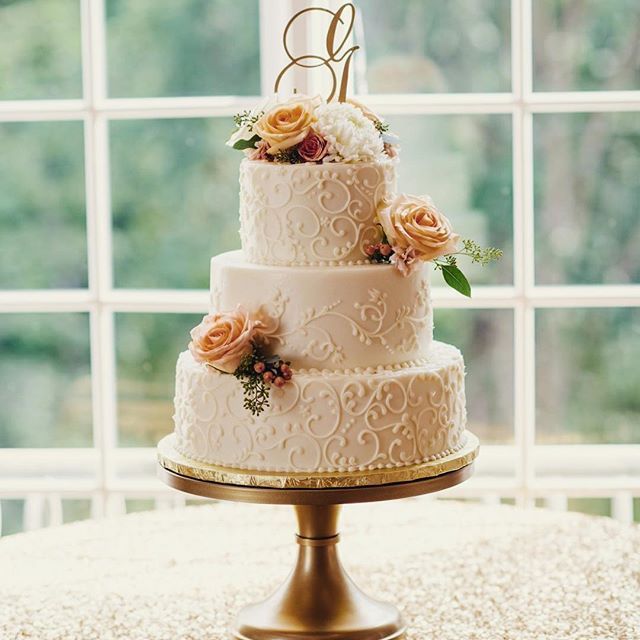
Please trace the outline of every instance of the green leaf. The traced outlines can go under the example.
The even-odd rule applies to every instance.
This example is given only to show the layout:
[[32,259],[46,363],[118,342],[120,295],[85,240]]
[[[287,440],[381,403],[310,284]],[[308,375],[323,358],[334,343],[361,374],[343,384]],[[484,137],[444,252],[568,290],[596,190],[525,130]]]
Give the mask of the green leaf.
[[234,149],[239,150],[243,150],[249,148],[253,148],[256,142],[258,142],[260,139],[258,135],[254,135],[250,140],[238,140],[233,146]]
[[471,298],[471,290],[470,283],[462,272],[457,266],[450,264],[442,264],[442,271],[445,282],[451,287],[463,295]]

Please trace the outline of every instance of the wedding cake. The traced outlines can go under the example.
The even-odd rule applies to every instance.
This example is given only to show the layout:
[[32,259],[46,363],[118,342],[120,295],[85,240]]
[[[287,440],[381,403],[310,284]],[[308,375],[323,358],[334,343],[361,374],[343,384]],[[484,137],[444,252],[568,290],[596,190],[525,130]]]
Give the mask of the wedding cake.
[[227,144],[245,153],[240,168],[240,234],[243,248],[211,258],[210,312],[192,332],[189,347],[177,359],[174,448],[188,459],[235,470],[304,474],[349,473],[406,467],[440,459],[460,450],[467,440],[463,357],[456,347],[434,340],[429,271],[440,270],[447,283],[469,296],[469,285],[456,263],[460,254],[484,263],[500,252],[480,249],[472,240],[461,241],[448,220],[428,198],[397,194],[398,141],[383,120],[357,101],[327,102],[320,98],[295,95],[285,100],[275,98],[235,117],[236,129]]

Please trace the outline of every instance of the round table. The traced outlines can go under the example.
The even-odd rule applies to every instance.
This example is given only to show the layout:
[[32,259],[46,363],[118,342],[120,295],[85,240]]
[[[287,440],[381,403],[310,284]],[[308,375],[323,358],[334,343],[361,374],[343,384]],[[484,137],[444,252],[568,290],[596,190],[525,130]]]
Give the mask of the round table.
[[[398,604],[409,627],[407,638],[412,640],[601,639],[632,640],[640,635],[640,529],[607,519],[571,514],[441,501],[428,496],[385,503],[354,505],[343,515],[343,557],[347,570],[369,594]],[[0,539],[0,639],[76,640],[225,640],[233,617],[242,606],[265,597],[285,579],[295,557],[291,537],[293,517],[288,507],[221,503],[211,505],[130,515],[99,522],[84,522]]]

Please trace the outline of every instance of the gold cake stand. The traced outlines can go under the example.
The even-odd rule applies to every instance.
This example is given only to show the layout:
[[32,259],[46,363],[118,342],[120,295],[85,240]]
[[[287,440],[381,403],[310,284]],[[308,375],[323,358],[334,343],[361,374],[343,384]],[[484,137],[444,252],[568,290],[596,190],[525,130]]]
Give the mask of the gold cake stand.
[[174,435],[168,436],[158,444],[158,472],[160,479],[173,488],[191,494],[216,499],[266,504],[294,505],[298,523],[297,542],[299,546],[296,565],[284,584],[265,601],[245,607],[238,615],[231,635],[236,640],[394,640],[404,637],[405,625],[395,606],[372,599],[361,591],[343,569],[337,553],[339,512],[342,504],[390,500],[440,491],[458,484],[471,477],[479,448],[478,438],[467,431],[467,442],[461,450],[439,460],[409,467],[345,473],[292,474],[285,476],[281,474],[230,469],[193,461],[181,455],[173,446]]

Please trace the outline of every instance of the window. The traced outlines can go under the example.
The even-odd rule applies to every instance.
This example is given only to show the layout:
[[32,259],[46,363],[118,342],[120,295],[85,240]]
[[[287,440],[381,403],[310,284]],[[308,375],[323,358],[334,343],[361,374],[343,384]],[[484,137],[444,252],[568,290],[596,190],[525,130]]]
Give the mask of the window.
[[[0,7],[0,339],[0,505],[3,532],[183,500],[154,479],[154,444],[171,429],[173,369],[190,327],[207,308],[209,256],[237,246],[237,156],[223,147],[231,115],[269,92],[282,60],[279,35],[300,0],[137,0],[15,0]],[[362,48],[353,75],[355,89],[402,137],[401,189],[432,194],[464,233],[505,249],[503,261],[472,276],[476,284],[472,301],[436,289],[436,337],[460,345],[467,359],[470,428],[484,441],[477,477],[451,491],[451,495],[602,512],[629,521],[640,503],[640,220],[640,72],[637,61],[640,9],[634,0],[451,0],[360,0],[356,36]]]

